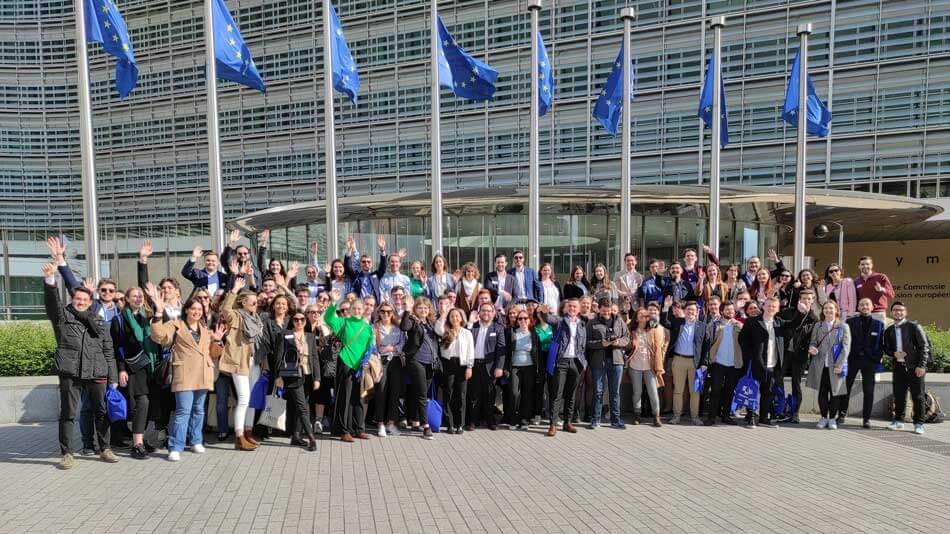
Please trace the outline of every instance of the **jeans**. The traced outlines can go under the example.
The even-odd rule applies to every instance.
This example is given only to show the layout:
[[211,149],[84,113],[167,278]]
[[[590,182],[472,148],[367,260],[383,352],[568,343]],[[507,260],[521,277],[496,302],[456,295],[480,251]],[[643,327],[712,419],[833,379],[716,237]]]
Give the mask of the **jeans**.
[[231,390],[231,376],[225,373],[220,373],[215,382],[216,412],[216,429],[218,434],[224,434],[228,432],[228,402]]
[[615,423],[619,421],[621,417],[620,412],[620,384],[622,380],[623,372],[623,365],[618,365],[609,364],[603,367],[592,367],[591,370],[594,388],[593,403],[591,422],[599,422],[602,412],[602,400],[605,383],[606,381],[609,393],[609,401],[611,417],[611,422]]
[[647,391],[654,416],[659,416],[660,412],[660,408],[656,377],[652,370],[639,370],[629,367],[628,372],[632,387],[633,410],[636,417],[641,416],[642,400],[642,390],[645,382]]
[[190,445],[202,444],[203,438],[204,408],[207,390],[195,390],[174,392],[176,405],[173,424],[168,440],[168,450],[180,452],[184,450],[186,437],[190,440]]
[[[110,449],[110,423],[107,416],[105,396],[107,383],[98,383],[93,380],[60,376],[59,381],[60,403],[59,430],[59,438],[61,454],[67,454],[73,451],[71,440],[74,429],[76,413],[81,397],[93,414],[95,425],[95,434],[100,450]],[[92,444],[85,444],[88,448],[92,448]]]

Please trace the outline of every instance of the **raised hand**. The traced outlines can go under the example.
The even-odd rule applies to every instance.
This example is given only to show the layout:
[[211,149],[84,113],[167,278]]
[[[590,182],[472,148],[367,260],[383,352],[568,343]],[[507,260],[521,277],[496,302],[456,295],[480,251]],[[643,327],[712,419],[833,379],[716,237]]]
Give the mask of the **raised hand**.
[[284,275],[278,273],[274,275],[274,279],[275,283],[279,286],[285,286],[286,279],[285,279]]
[[221,341],[229,328],[223,323],[218,323],[212,334],[212,339],[215,341]]
[[334,288],[330,290],[331,303],[335,303],[339,301],[341,297],[341,292],[338,288]]
[[356,244],[355,240],[352,236],[348,236],[346,240],[346,248],[348,252],[352,252],[356,250]]
[[241,236],[240,230],[235,229],[230,232],[228,242],[229,246],[233,247],[237,242]]
[[290,263],[290,267],[287,271],[287,278],[291,280],[295,279],[298,273],[300,268],[299,262],[294,261]]
[[881,282],[876,282],[874,288],[875,286],[875,290],[880,293],[884,293],[885,291],[884,287],[879,283]]
[[95,284],[92,278],[87,277],[82,280],[82,287],[94,293],[95,293],[96,289]]
[[456,269],[452,274],[452,276],[455,282],[459,282],[461,280],[462,276],[462,272],[460,269]]
[[260,232],[258,238],[258,242],[259,246],[267,246],[269,241],[270,233],[270,229],[265,229]]
[[400,258],[401,259],[405,258],[407,252],[405,248],[400,248],[397,253],[397,254]]
[[232,290],[234,293],[238,293],[246,287],[246,280],[242,277],[235,277],[233,283]]
[[246,275],[249,276],[253,276],[254,274],[254,270],[252,263],[249,261],[244,264],[242,272]]
[[45,278],[55,277],[56,269],[56,265],[52,262],[42,265],[42,271]]
[[378,236],[377,241],[377,245],[380,251],[385,251],[386,245],[386,241],[384,237],[380,236]]
[[672,295],[666,295],[663,302],[663,307],[665,308],[669,308],[672,304],[673,303],[673,299]]
[[139,257],[144,263],[148,257],[152,255],[153,251],[153,246],[151,240],[145,239],[140,247],[139,253]]
[[329,274],[330,274],[330,272],[332,265],[330,262],[328,262],[324,264],[323,268],[323,272]]
[[712,250],[710,246],[708,245],[703,245],[702,249],[704,253],[708,254],[712,252]]
[[230,257],[228,265],[228,269],[229,273],[233,274],[237,274],[239,270],[239,265],[236,257]]
[[769,248],[767,252],[767,258],[774,263],[778,263],[779,259],[777,252],[773,248]]
[[316,256],[318,252],[318,242],[316,241],[311,241],[310,244],[310,251],[311,255]]
[[440,300],[439,303],[440,311],[440,315],[444,316],[451,310],[452,306],[451,302],[447,300]]
[[51,236],[47,240],[47,245],[52,257],[58,262],[61,263],[65,259],[66,249],[62,242],[60,238]]
[[196,245],[193,249],[192,254],[192,258],[195,259],[200,258],[203,254],[203,249],[200,245]]

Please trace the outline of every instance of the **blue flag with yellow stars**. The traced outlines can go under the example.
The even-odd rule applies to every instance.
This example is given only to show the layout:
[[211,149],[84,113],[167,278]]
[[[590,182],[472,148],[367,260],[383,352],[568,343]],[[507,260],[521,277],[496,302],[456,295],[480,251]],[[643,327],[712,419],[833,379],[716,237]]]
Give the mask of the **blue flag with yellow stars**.
[[[617,134],[624,103],[623,92],[622,69],[624,49],[622,44],[610,75],[601,92],[595,104],[592,114],[612,136]],[[628,101],[632,102],[634,98],[634,85],[635,79],[634,70],[631,65],[630,73],[631,85],[631,91]]]
[[548,57],[544,43],[539,31],[537,36],[538,46],[538,63],[539,89],[539,116],[544,116],[552,106],[555,83],[553,76],[553,69]]
[[214,0],[212,8],[212,24],[213,28],[217,78],[232,81],[263,92],[265,91],[265,85],[254,63],[248,48],[223,0]]
[[498,77],[498,72],[487,64],[474,58],[458,45],[446,28],[440,16],[438,22],[440,44],[439,55],[439,63],[440,85],[450,87],[457,96],[476,101],[488,100],[492,98],[496,90],[495,84]]
[[116,86],[121,98],[125,98],[137,84],[138,71],[127,27],[113,0],[84,0],[86,40],[89,43],[97,42],[102,44],[104,50],[118,59],[116,66]]
[[[829,125],[832,119],[832,114],[818,96],[811,78],[806,71],[807,95],[807,118],[806,129],[808,134],[826,138],[829,132]],[[786,97],[782,116],[784,120],[794,127],[798,126],[799,104],[800,50],[799,50],[794,59],[792,69],[787,88]]]
[[332,3],[330,3],[330,22],[332,53],[332,72],[334,89],[348,95],[352,104],[356,104],[360,81],[357,68],[346,42],[340,20]]
[[[706,128],[712,128],[713,91],[712,87],[715,70],[720,68],[716,65],[714,56],[711,53],[701,93],[699,106],[698,115],[703,121]],[[728,124],[724,84],[720,71],[720,88],[719,86],[721,104],[720,115],[721,115],[720,130],[720,146],[724,147],[729,143]]]

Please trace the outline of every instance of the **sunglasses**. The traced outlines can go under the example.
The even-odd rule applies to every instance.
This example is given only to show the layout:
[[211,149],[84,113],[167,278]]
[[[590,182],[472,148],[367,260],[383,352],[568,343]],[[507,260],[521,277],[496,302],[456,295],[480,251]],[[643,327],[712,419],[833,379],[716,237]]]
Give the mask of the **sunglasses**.
[[319,312],[315,310],[311,311],[309,311],[308,310],[307,315],[319,315]]
[[780,277],[783,278],[791,278],[791,275],[789,274],[781,274]]
[[840,269],[836,268],[832,269],[829,269],[828,273],[835,273],[840,272]]
[[526,321],[530,319],[527,317],[518,317],[517,320],[520,321]]
[[362,259],[361,264],[370,264],[373,262],[370,260],[363,260]]
[[393,310],[389,309],[383,309],[379,310],[380,315],[381,314],[392,314],[393,312]]
[[112,288],[102,287],[104,288],[99,288],[99,292],[102,293],[114,293],[117,291],[116,290]]
[[517,255],[512,258],[516,259],[524,259],[524,256],[521,255]]
[[292,319],[294,323],[301,322],[305,322],[307,318],[303,317],[295,317]]
[[206,295],[199,295],[201,296],[197,296],[196,299],[201,300],[210,300],[210,297]]

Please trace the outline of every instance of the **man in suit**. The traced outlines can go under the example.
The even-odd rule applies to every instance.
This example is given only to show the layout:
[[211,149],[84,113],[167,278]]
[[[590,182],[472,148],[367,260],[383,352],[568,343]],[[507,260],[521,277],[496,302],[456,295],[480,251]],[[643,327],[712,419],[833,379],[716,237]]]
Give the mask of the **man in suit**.
[[515,292],[515,277],[507,273],[507,259],[504,254],[500,253],[495,256],[495,271],[486,274],[484,280],[484,288],[489,290],[496,307],[499,310],[504,310],[512,300]]
[[352,280],[352,290],[361,299],[371,296],[375,298],[377,302],[382,302],[380,291],[380,278],[385,274],[387,262],[385,251],[385,242],[381,237],[378,241],[380,258],[376,270],[372,271],[372,259],[367,255],[360,255],[357,249],[355,241],[351,236],[347,240],[347,251],[344,257],[345,274]]
[[536,272],[533,268],[526,266],[524,253],[520,250],[516,250],[513,254],[513,267],[509,269],[508,274],[514,277],[513,295],[516,299],[533,300],[540,300],[541,294],[540,283]]
[[740,332],[739,341],[744,358],[750,360],[753,376],[759,384],[760,402],[758,415],[750,410],[746,417],[747,426],[753,428],[759,424],[770,427],[778,427],[773,422],[772,387],[776,379],[780,379],[784,358],[784,341],[782,336],[781,321],[777,316],[780,306],[779,299],[771,297],[764,302],[761,316],[747,320]]
[[[181,275],[192,283],[195,289],[202,288],[207,288],[209,295],[213,297],[218,289],[228,290],[230,286],[228,274],[219,268],[219,257],[217,253],[213,251],[204,252],[201,246],[195,246],[191,256],[186,262],[182,268]],[[204,256],[204,268],[199,270],[196,266],[197,259]]]
[[479,306],[478,319],[471,327],[475,348],[475,360],[468,388],[466,412],[467,423],[466,430],[473,431],[476,423],[487,425],[489,429],[496,430],[497,426],[495,418],[495,402],[496,394],[495,381],[503,376],[506,357],[506,338],[505,327],[495,320],[495,307],[489,302],[484,302]]
[[883,351],[884,323],[872,316],[873,302],[868,297],[859,301],[857,307],[858,315],[850,318],[846,321],[850,330],[851,342],[848,358],[848,371],[846,379],[847,392],[839,401],[840,410],[837,423],[843,424],[848,413],[848,406],[851,390],[857,375],[860,371],[862,378],[863,400],[862,415],[864,428],[870,428],[870,417],[873,406],[876,374],[879,365],[882,359]]
[[631,310],[635,310],[639,308],[637,301],[637,292],[643,281],[643,276],[636,270],[637,264],[637,258],[633,253],[629,252],[624,255],[624,268],[615,274],[615,283],[621,302],[626,304],[621,307],[621,312],[627,313]]
[[557,339],[552,339],[552,343],[558,343],[553,368],[548,367],[549,377],[549,397],[551,404],[550,425],[546,436],[553,437],[557,432],[557,423],[564,407],[563,430],[569,433],[576,433],[576,429],[571,422],[574,414],[575,398],[579,378],[587,367],[585,351],[586,343],[586,328],[584,319],[580,315],[580,306],[578,300],[573,298],[564,301],[564,316],[559,320],[554,333]]
[[667,348],[666,357],[672,359],[673,395],[673,416],[669,424],[679,424],[683,406],[683,396],[685,391],[689,391],[691,420],[694,425],[702,425],[699,415],[699,407],[700,393],[692,392],[692,383],[696,369],[700,368],[705,372],[707,367],[703,359],[704,353],[707,349],[707,326],[699,320],[698,304],[694,301],[685,301],[682,308],[671,308],[674,304],[672,296],[667,296],[664,302],[664,313],[661,317],[661,324],[670,331],[670,342]]
[[[233,277],[243,275],[248,287],[253,289],[262,288],[263,278],[262,274],[252,261],[250,249],[244,245],[236,245],[241,236],[240,230],[232,230],[229,236],[228,243],[223,251],[219,262],[227,274]],[[236,269],[232,271],[232,259],[236,259]]]
[[925,373],[930,357],[930,342],[922,327],[918,323],[907,320],[907,308],[901,301],[894,301],[890,308],[893,324],[884,331],[883,353],[894,359],[892,367],[895,408],[894,420],[887,428],[891,430],[903,430],[903,420],[905,413],[907,389],[910,389],[913,405],[914,434],[924,434]]

